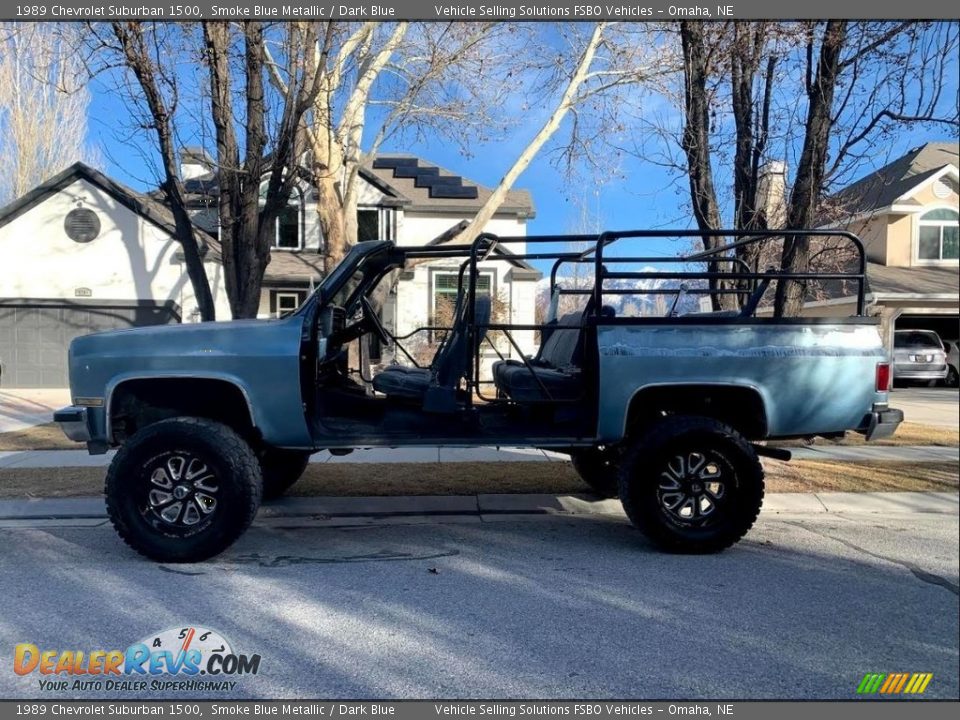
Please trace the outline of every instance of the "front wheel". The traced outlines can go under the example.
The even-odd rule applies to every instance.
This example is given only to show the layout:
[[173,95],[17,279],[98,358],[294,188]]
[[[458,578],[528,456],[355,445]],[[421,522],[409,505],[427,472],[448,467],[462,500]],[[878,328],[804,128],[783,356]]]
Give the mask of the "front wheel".
[[624,510],[633,524],[660,548],[675,552],[708,553],[723,550],[740,540],[751,528],[761,509],[764,493],[763,469],[754,450],[746,440],[732,428],[711,418],[691,416],[669,416],[656,424],[634,442],[620,463],[619,490]]
[[262,488],[260,466],[252,449],[238,434],[226,425],[203,418],[180,417],[163,420],[139,430],[120,449],[110,465],[104,484],[108,515],[115,529],[124,541],[142,555],[161,562],[196,562],[215,556],[231,545],[250,525],[260,505]]

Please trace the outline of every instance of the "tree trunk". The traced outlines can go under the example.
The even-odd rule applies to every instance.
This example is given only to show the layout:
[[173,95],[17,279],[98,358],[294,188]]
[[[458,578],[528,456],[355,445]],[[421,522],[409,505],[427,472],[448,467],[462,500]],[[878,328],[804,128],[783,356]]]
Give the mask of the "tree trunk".
[[[803,147],[789,204],[787,226],[791,229],[809,228],[815,221],[822,190],[832,122],[832,108],[840,67],[840,58],[846,39],[847,21],[828,21],[822,40],[815,78],[807,88],[809,102]],[[785,280],[778,283],[775,305],[775,316],[795,316],[800,314],[805,300],[807,282],[802,280]],[[784,242],[781,265],[784,271],[800,273],[808,272],[810,268],[810,250],[809,237],[787,235]]]
[[219,207],[225,281],[234,318],[256,318],[259,312],[264,272],[269,263],[276,219],[280,209],[288,202],[292,181],[284,182],[284,171],[293,152],[296,131],[289,130],[297,100],[288,94],[285,102],[283,119],[286,130],[276,142],[265,198],[261,199],[261,187],[265,173],[264,154],[266,146],[264,81],[263,77],[265,60],[263,28],[259,22],[246,22],[241,25],[244,41],[245,105],[243,113],[245,120],[245,147],[242,163],[234,123],[238,114],[234,107],[230,67],[231,25],[220,22],[203,22],[203,29],[207,49],[211,88],[211,108],[217,140],[217,169],[219,184]]
[[342,199],[338,189],[339,181],[343,174],[343,166],[340,148],[330,129],[317,137],[312,149],[313,157],[312,173],[318,196],[317,203],[317,213],[323,237],[324,271],[329,274],[350,250],[345,224],[345,215]]
[[[719,230],[721,223],[714,183],[710,155],[710,113],[707,86],[709,71],[704,38],[704,24],[697,22],[680,22],[680,31],[684,63],[685,99],[685,123],[681,143],[687,158],[689,182],[694,215],[700,230]],[[711,298],[713,310],[734,310],[738,308],[736,295],[728,293],[712,293]],[[704,249],[709,250],[725,244],[725,238],[703,235],[702,240]],[[710,290],[723,290],[731,287],[730,283],[722,280],[709,280]],[[729,269],[728,263],[708,262],[708,271],[715,273]]]
[[177,167],[171,112],[166,104],[157,79],[156,67],[144,40],[142,22],[114,22],[111,26],[115,36],[119,42],[127,65],[136,77],[146,100],[157,136],[164,176],[162,186],[167,203],[174,217],[177,239],[183,249],[187,273],[193,287],[201,319],[207,321],[215,320],[215,307],[200,251],[186,205],[184,188]]

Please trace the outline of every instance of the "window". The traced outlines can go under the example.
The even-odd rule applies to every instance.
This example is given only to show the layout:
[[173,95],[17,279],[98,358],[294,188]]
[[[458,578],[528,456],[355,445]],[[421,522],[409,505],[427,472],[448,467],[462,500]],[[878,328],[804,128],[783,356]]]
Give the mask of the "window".
[[379,226],[379,214],[377,210],[362,209],[357,212],[358,220],[358,241],[362,241],[376,240],[380,239]]
[[960,216],[957,211],[946,208],[930,210],[919,218],[917,259],[921,261],[956,261],[960,256],[960,225],[957,220]]
[[271,291],[271,316],[277,318],[282,317],[298,309],[300,305],[304,302],[308,294],[308,290],[292,290],[288,291]]
[[[302,230],[303,200],[299,189],[295,187],[288,201],[287,206],[281,209],[275,222],[273,247],[286,250],[296,250],[302,248]],[[261,186],[260,206],[264,205],[268,185],[265,181]]]
[[395,210],[383,207],[362,207],[357,210],[358,241],[383,240],[394,240],[394,228],[396,221]]
[[[433,277],[433,290],[431,301],[429,325],[433,326],[452,327],[458,294],[458,282],[459,276],[457,272],[434,272]],[[492,273],[486,272],[479,272],[477,279],[477,294],[490,296],[492,287]],[[429,333],[434,342],[442,339],[443,333],[435,333]],[[464,284],[465,290],[470,279],[465,275]]]

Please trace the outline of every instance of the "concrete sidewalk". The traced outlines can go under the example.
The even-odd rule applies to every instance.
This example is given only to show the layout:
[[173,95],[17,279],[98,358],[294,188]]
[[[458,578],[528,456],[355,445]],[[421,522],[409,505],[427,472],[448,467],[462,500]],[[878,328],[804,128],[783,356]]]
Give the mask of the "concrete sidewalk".
[[[284,525],[292,521],[297,525],[353,524],[400,518],[432,518],[439,521],[457,518],[494,519],[498,517],[604,515],[624,517],[619,500],[601,500],[589,495],[511,494],[480,494],[459,496],[329,497],[285,497],[261,507],[257,519],[259,524]],[[766,495],[763,512],[777,514],[808,513],[931,513],[956,515],[960,506],[960,497],[955,493],[896,492],[859,493],[775,493]],[[98,524],[107,518],[102,497],[0,500],[0,527],[34,526],[63,521],[82,524]]]
[[[346,456],[333,456],[327,450],[313,454],[311,463],[443,463],[476,462],[565,462],[568,458],[562,454],[527,448],[452,448],[421,447],[417,448],[376,448],[356,451]],[[845,447],[817,446],[791,449],[794,460],[909,462],[955,462],[960,460],[960,448],[922,446],[884,447]],[[51,450],[47,451],[16,451],[0,452],[0,469],[23,468],[80,467],[106,467],[112,459],[114,452],[92,457],[83,450]]]

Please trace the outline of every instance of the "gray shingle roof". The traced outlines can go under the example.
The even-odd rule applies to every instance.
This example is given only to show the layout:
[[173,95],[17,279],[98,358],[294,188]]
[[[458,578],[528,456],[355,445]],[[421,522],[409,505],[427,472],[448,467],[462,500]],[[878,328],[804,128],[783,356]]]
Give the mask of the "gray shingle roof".
[[957,142],[932,142],[914,149],[880,169],[856,181],[839,192],[833,198],[844,212],[855,215],[887,207],[898,198],[920,183],[934,175],[947,165],[960,166],[958,159],[960,148]]
[[956,267],[892,267],[870,262],[867,269],[868,291],[877,294],[951,294],[960,298],[960,273]]

